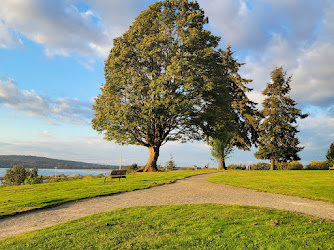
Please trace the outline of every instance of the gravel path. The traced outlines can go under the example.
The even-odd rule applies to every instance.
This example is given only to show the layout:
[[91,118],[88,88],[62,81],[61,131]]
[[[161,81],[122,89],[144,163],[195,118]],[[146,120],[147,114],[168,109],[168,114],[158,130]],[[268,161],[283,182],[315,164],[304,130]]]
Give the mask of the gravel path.
[[[153,205],[186,204],[211,203],[224,204],[232,204],[258,206],[299,212],[305,214],[334,221],[334,204],[330,203],[316,201],[300,198],[268,193],[247,189],[212,183],[204,180],[213,174],[205,174],[184,179],[168,185],[159,186],[148,189],[124,193],[75,202],[71,202],[52,208],[28,212],[11,217],[5,218],[0,220],[0,239],[67,221],[98,213],[125,207]],[[112,185],[110,182],[105,185]]]

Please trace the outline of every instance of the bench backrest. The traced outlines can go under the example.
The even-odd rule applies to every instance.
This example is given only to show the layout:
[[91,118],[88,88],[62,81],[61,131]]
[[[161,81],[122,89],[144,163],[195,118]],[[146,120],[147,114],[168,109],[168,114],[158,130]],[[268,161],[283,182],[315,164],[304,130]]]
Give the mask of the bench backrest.
[[111,175],[126,175],[127,170],[125,169],[121,170],[113,170],[111,171]]

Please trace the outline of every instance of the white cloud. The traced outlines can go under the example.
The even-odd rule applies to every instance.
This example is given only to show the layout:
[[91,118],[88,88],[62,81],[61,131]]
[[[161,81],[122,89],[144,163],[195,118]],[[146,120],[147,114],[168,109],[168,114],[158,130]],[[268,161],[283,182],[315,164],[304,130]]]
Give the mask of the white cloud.
[[[84,56],[95,54],[102,56],[90,44],[95,44],[97,48],[111,42],[109,39],[93,20],[93,15],[92,11],[80,12],[73,4],[69,4],[63,1],[24,0],[4,0],[1,2],[0,15],[1,23],[7,27],[19,33],[29,39],[41,45],[45,46],[45,52],[47,56],[60,55],[64,56],[76,52]],[[7,39],[6,44],[8,44],[15,38],[8,33],[4,35]]]
[[67,98],[60,98],[53,100],[47,97],[41,95],[37,93],[33,90],[20,90],[16,85],[13,79],[8,79],[5,81],[0,81],[0,104],[15,110],[21,111],[31,116],[35,116],[44,117],[53,120],[60,120],[73,123],[80,124],[87,124],[92,117],[92,112],[91,103],[82,102],[77,99]]

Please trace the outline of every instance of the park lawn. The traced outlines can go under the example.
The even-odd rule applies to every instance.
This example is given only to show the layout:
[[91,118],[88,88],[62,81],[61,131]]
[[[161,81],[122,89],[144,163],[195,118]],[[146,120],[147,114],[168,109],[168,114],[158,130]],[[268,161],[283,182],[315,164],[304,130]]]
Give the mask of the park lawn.
[[207,178],[206,180],[215,183],[224,184],[258,190],[268,192],[301,197],[329,202],[334,202],[334,171],[322,170],[316,170],[312,171],[306,170],[294,171],[243,171],[227,172]]
[[131,174],[127,176],[127,181],[123,180],[119,182],[114,180],[111,184],[109,178],[104,184],[104,178],[94,178],[90,176],[78,180],[30,185],[10,186],[4,187],[0,186],[0,218],[21,212],[46,207],[52,206],[66,202],[106,195],[135,190],[148,188],[154,186],[174,182],[175,180],[203,173],[213,172],[209,170],[199,170],[197,171],[176,171],[168,172],[146,173]]
[[334,249],[334,242],[332,237],[334,233],[334,223],[324,220],[292,212],[255,207],[230,205],[202,204],[194,205],[181,205],[138,207],[118,209],[63,223],[43,229],[30,232],[5,239],[0,242],[0,249]]

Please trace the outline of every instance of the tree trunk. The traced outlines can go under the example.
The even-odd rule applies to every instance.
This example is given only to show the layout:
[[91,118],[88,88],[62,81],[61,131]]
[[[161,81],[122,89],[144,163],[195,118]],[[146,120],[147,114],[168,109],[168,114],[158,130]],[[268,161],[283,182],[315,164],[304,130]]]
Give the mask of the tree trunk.
[[271,160],[270,170],[274,170],[274,165],[275,161],[276,160],[272,159]]
[[147,163],[140,169],[144,172],[154,172],[158,171],[157,166],[157,160],[159,156],[159,148],[161,147],[148,147],[149,155]]
[[227,169],[225,164],[225,160],[223,158],[219,158],[218,161],[219,165],[218,170],[226,170]]

